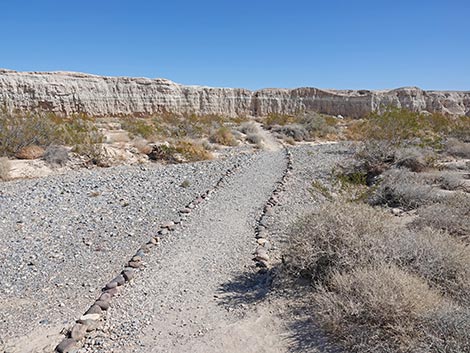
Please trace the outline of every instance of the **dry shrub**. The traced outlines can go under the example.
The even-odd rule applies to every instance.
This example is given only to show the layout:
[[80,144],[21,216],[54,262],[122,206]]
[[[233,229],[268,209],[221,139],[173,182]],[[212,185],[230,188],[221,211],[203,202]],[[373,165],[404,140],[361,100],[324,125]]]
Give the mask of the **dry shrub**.
[[390,207],[398,207],[409,210],[441,200],[441,196],[435,192],[435,188],[430,185],[426,185],[421,175],[404,169],[392,169],[383,173],[381,181],[373,194],[369,199],[369,203],[373,205],[386,205]]
[[32,146],[26,146],[20,149],[15,155],[16,158],[30,160],[42,158],[45,152],[44,148],[34,145],[30,145]]
[[243,133],[244,134],[255,134],[259,132],[259,128],[258,127],[255,123],[251,122],[245,122],[239,127],[239,131]]
[[439,183],[440,187],[445,190],[465,190],[465,181],[462,177],[462,173],[445,172],[444,173],[440,173],[436,177],[436,182]]
[[47,147],[44,154],[43,158],[48,164],[55,165],[65,165],[69,159],[69,149],[63,146],[52,145],[48,147]]
[[450,155],[457,157],[463,158],[470,159],[470,143],[463,142],[453,138],[446,140],[445,148],[446,152]]
[[175,144],[175,148],[176,152],[182,156],[184,160],[188,162],[192,162],[204,160],[208,160],[213,158],[212,154],[204,148],[203,144],[182,140],[184,141],[179,141]]
[[259,146],[260,146],[263,140],[261,136],[257,133],[249,133],[248,135],[247,133],[246,140],[250,143],[255,144]]
[[148,139],[152,137],[156,134],[156,130],[151,120],[147,119],[129,118],[121,122],[122,129],[128,131],[132,136],[136,136]]
[[301,141],[308,140],[310,136],[308,132],[305,127],[299,124],[289,124],[291,125],[277,126],[272,126],[271,131],[277,134],[281,137],[293,138],[296,141]]
[[307,279],[313,283],[327,281],[330,274],[336,271],[347,271],[359,266],[368,265],[374,256],[382,256],[377,246],[382,247],[374,241],[378,234],[383,234],[392,231],[387,226],[390,216],[365,204],[353,204],[342,202],[327,203],[317,214],[312,214],[301,219],[293,226],[289,239],[290,243],[284,257],[285,270],[290,277]]
[[424,207],[418,208],[418,218],[411,223],[412,228],[422,228],[426,226],[444,230],[451,234],[465,239],[470,240],[470,196],[464,193],[459,192],[437,203]]
[[0,157],[0,180],[8,180],[11,167],[11,165],[9,159],[6,157]]
[[394,152],[394,164],[400,167],[404,167],[414,172],[422,172],[427,169],[433,166],[434,162],[436,158],[435,154],[432,149],[415,146],[408,147],[403,147],[397,148]]
[[210,142],[219,144],[227,146],[233,146],[237,145],[237,142],[234,137],[230,129],[226,127],[222,127],[212,133],[209,138]]
[[468,294],[470,290],[470,250],[466,244],[459,240],[451,236],[446,232],[427,227],[423,229],[411,231],[402,230],[399,234],[392,236],[390,234],[378,235],[378,239],[384,243],[384,247],[386,254],[386,260],[393,263],[414,273],[421,278],[427,280],[428,284],[438,290],[445,295],[451,297],[465,305],[470,304],[470,298]]
[[315,307],[318,318],[325,328],[348,349],[354,352],[408,352],[419,345],[419,341],[423,339],[421,332],[421,325],[424,317],[431,316],[443,302],[443,298],[437,291],[430,289],[425,281],[392,265],[381,264],[376,266],[356,269],[347,274],[335,273],[327,287],[322,287],[314,296]]

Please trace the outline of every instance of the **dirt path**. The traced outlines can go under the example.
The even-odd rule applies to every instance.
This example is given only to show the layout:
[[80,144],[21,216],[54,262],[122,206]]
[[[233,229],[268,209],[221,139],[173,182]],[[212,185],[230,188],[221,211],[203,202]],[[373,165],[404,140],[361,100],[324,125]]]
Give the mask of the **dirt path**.
[[266,201],[270,196],[285,169],[286,160],[282,149],[275,152],[261,152],[233,176],[208,201],[192,212],[181,228],[171,234],[170,246],[162,246],[148,257],[146,267],[131,285],[124,288],[121,296],[115,299],[114,307],[109,310],[105,332],[89,340],[83,351],[104,352],[285,352],[287,349],[279,322],[265,305],[257,305],[256,296],[260,293],[252,293],[253,284],[246,281],[262,282],[264,277],[258,274],[251,258],[256,245],[254,234],[255,223]]

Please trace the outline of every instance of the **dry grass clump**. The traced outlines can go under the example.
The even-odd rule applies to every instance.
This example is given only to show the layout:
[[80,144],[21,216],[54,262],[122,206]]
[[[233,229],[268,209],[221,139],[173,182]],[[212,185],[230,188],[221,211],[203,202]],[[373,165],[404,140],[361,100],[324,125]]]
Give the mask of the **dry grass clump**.
[[254,144],[258,146],[261,146],[263,139],[258,133],[248,133],[246,137],[246,141],[247,141],[252,144]]
[[412,222],[411,226],[417,228],[421,228],[428,226],[438,229],[445,230],[451,234],[465,239],[470,240],[470,196],[464,193],[459,192],[434,204],[417,209],[419,217]]
[[[310,285],[302,295],[307,306],[326,331],[345,348],[353,352],[440,352],[436,347],[442,345],[448,325],[452,325],[450,313],[465,311],[470,302],[470,249],[465,243],[443,231],[430,228],[418,229],[408,229],[393,222],[391,216],[383,210],[377,209],[362,203],[348,203],[337,201],[326,205],[317,212],[304,218],[293,227],[290,236],[290,243],[283,258],[283,268],[279,275],[292,285],[298,286],[297,279],[307,280]],[[461,347],[465,343],[464,336],[460,331],[452,336],[452,346]],[[464,326],[470,326],[470,317],[468,313],[461,316]],[[434,347],[430,350],[420,350],[424,348]],[[456,353],[460,350],[445,351]]]
[[226,127],[220,127],[220,128],[212,132],[209,138],[210,142],[219,144],[227,146],[233,146],[237,145],[237,142],[232,133],[230,129]]
[[176,143],[174,147],[177,153],[181,155],[185,161],[189,162],[193,162],[205,160],[209,160],[213,158],[212,154],[204,148],[203,144],[190,141],[183,140]]
[[419,345],[421,326],[424,317],[431,316],[443,302],[443,298],[437,291],[430,289],[427,283],[418,277],[408,273],[393,265],[380,264],[372,267],[357,268],[348,273],[335,273],[329,282],[327,287],[321,287],[313,296],[315,310],[320,321],[330,334],[340,341],[346,349],[356,352],[407,352]]
[[147,119],[135,118],[128,118],[121,121],[121,127],[130,133],[132,137],[140,137],[146,139],[153,138],[156,134],[156,129],[151,120]]
[[47,147],[44,153],[43,158],[48,164],[53,165],[65,165],[69,159],[69,149],[63,146],[52,145]]
[[255,134],[259,132],[259,129],[257,125],[252,122],[246,122],[242,124],[241,125],[238,130],[244,134]]
[[470,159],[470,143],[466,142],[458,141],[460,140],[453,138],[451,138],[446,141],[445,146],[445,151],[450,155],[457,157],[463,158]]
[[11,165],[9,159],[6,157],[0,157],[0,180],[8,180],[11,167]]
[[372,205],[386,205],[390,207],[398,207],[407,210],[413,209],[436,202],[442,199],[441,195],[435,192],[436,189],[432,186],[426,184],[426,182],[420,174],[409,171],[405,169],[392,169],[383,173],[381,180],[373,193],[368,200]]
[[296,141],[310,141],[319,138],[325,138],[335,136],[339,133],[337,125],[337,119],[332,117],[323,115],[313,112],[306,112],[293,115],[271,114],[264,118],[264,126],[282,138],[294,139]]

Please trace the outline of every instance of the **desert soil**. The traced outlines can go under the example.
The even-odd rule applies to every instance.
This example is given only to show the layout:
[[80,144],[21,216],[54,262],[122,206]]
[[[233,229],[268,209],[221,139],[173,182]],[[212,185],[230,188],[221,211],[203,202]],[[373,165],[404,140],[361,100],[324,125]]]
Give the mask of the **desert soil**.
[[[223,181],[211,196],[197,207],[145,257],[145,264],[132,281],[123,286],[105,315],[101,328],[89,334],[79,352],[252,352],[327,351],[323,337],[313,332],[307,340],[303,334],[303,325],[311,319],[291,310],[283,298],[270,295],[272,272],[259,273],[252,260],[256,246],[255,227],[266,203],[285,171],[287,160],[285,149],[270,142],[268,150],[254,153],[234,153],[218,160],[180,165],[160,166],[156,165],[115,167],[106,169],[84,170],[32,180],[20,180],[2,183],[0,191],[0,263],[0,352],[51,352],[64,336],[61,331],[69,329],[99,295],[102,287],[118,273],[141,245],[155,235],[162,222],[180,219],[178,211],[205,191],[213,188],[223,176]],[[285,189],[278,197],[279,203],[268,217],[268,238],[271,244],[271,267],[280,262],[280,249],[285,242],[288,227],[299,215],[313,210],[325,200],[323,196],[309,189],[313,178],[328,183],[331,169],[347,155],[347,147],[340,144],[290,146],[293,170],[286,180]],[[225,176],[226,170],[238,166],[231,175]],[[180,186],[186,180],[187,187]]]

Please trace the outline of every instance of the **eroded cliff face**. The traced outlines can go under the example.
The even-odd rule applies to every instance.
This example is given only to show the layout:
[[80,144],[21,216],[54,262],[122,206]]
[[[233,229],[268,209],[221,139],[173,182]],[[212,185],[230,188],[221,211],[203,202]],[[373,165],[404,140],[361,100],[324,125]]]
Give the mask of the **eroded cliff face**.
[[323,90],[315,88],[280,89],[265,89],[257,91],[242,89],[203,87],[199,86],[184,86],[165,79],[132,78],[124,77],[108,77],[68,72],[19,72],[8,70],[0,70],[0,104],[4,104],[10,109],[30,110],[43,109],[59,113],[70,114],[83,112],[95,116],[149,114],[166,111],[178,113],[188,112],[200,114],[248,115],[261,116],[271,113],[293,114],[300,111],[311,110],[327,114],[360,117],[374,110],[380,110],[390,105],[418,111],[439,112],[455,115],[470,115],[470,92],[444,91],[424,91],[418,88],[405,88],[383,91],[353,90]]

